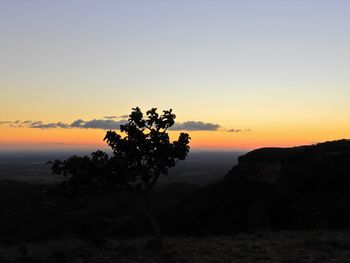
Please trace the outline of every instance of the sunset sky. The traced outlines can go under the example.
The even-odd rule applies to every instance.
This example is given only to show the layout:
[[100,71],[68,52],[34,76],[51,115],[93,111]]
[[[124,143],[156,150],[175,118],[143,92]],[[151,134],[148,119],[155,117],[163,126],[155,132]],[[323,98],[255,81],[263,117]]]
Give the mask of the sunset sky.
[[15,149],[51,149],[92,148],[104,146],[103,139],[106,129],[122,123],[133,107],[138,106],[145,111],[153,107],[162,110],[172,108],[177,116],[178,127],[170,133],[175,136],[182,130],[188,130],[192,138],[191,147],[198,149],[250,149],[266,146],[290,146],[350,137],[350,0],[258,0],[254,1],[204,0],[150,0],[104,1],[74,0],[44,1],[0,0],[0,150]]

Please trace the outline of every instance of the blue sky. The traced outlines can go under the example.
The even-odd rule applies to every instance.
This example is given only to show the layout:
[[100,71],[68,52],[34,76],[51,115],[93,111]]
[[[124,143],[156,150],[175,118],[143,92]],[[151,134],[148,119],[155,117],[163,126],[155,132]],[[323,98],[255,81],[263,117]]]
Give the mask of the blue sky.
[[[293,140],[288,130],[295,128],[298,138],[305,133],[299,127],[316,131],[310,136],[321,138],[349,135],[350,108],[350,1],[298,0],[292,1],[88,1],[0,1],[0,120],[28,119],[49,122],[68,122],[79,118],[90,119],[111,114],[127,114],[131,107],[138,105],[144,109],[156,106],[162,109],[173,108],[181,121],[201,121],[219,124],[228,129],[234,128],[272,131],[265,136],[270,137],[277,133],[286,132],[285,140]],[[281,131],[275,126],[287,126],[286,131]],[[335,130],[328,130],[333,125]]]

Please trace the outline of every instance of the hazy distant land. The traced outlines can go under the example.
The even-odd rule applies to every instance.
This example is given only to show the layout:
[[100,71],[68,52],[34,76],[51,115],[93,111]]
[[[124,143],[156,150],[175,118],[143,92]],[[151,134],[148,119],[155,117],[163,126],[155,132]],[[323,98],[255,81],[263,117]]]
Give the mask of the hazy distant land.
[[[58,176],[51,176],[50,166],[46,162],[56,159],[65,159],[74,154],[81,156],[90,154],[89,151],[64,151],[28,151],[8,152],[0,151],[0,180],[12,180],[35,183],[52,183],[61,181],[65,178]],[[192,150],[185,161],[181,161],[173,168],[169,170],[169,175],[161,177],[159,183],[174,182],[184,182],[193,183],[201,186],[218,181],[222,180],[227,172],[237,163],[237,157],[245,153],[244,152],[226,151],[208,151]]]

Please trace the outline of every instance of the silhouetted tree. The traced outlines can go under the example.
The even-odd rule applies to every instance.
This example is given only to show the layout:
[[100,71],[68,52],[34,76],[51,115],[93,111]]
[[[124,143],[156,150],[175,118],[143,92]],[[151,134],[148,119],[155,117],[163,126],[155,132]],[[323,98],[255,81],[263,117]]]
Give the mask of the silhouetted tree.
[[51,168],[54,174],[72,175],[64,184],[71,195],[87,193],[92,193],[107,192],[125,189],[135,192],[146,194],[155,184],[161,174],[168,175],[168,169],[176,165],[179,160],[185,160],[189,151],[189,142],[190,138],[187,133],[181,133],[176,141],[171,142],[167,130],[174,125],[176,116],[173,114],[171,109],[163,111],[163,114],[159,115],[156,108],[146,111],[146,118],[138,107],[131,110],[127,124],[120,126],[120,133],[108,130],[104,139],[113,150],[113,154],[110,158],[107,153],[99,150],[91,154],[91,158],[87,156],[79,157],[75,155],[63,161],[59,160],[53,160]]
[[[99,150],[91,154],[91,158],[87,156],[79,157],[75,155],[63,161],[59,160],[53,160],[51,168],[54,174],[71,175],[69,179],[63,183],[61,189],[67,195],[71,197],[83,194],[93,194],[106,193],[125,189],[145,196],[155,185],[160,175],[168,175],[168,169],[176,165],[179,160],[185,160],[189,151],[189,142],[190,138],[187,133],[181,133],[176,141],[171,142],[167,130],[174,125],[176,116],[173,114],[171,109],[163,111],[163,114],[159,115],[156,108],[147,111],[145,117],[139,108],[135,107],[132,111],[126,124],[120,126],[120,133],[113,131],[108,131],[104,139],[112,149],[113,153],[110,158],[107,153]],[[162,241],[158,224],[145,197],[143,204],[147,215],[151,223],[156,239],[148,244],[156,244],[156,247],[162,247]]]

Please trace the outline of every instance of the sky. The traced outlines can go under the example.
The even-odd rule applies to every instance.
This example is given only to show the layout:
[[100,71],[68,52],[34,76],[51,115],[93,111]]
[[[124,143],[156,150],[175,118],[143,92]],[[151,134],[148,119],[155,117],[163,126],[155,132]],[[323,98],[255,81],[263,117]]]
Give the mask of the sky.
[[143,111],[155,107],[161,110],[173,109],[179,126],[170,133],[174,139],[181,130],[186,130],[192,138],[191,147],[195,149],[251,149],[268,146],[292,146],[350,137],[350,0],[249,0],[245,1],[225,0],[157,0],[99,1],[79,0],[39,1],[0,0],[0,149],[93,148],[106,146],[102,140],[107,128],[119,127],[133,107],[139,106]]

